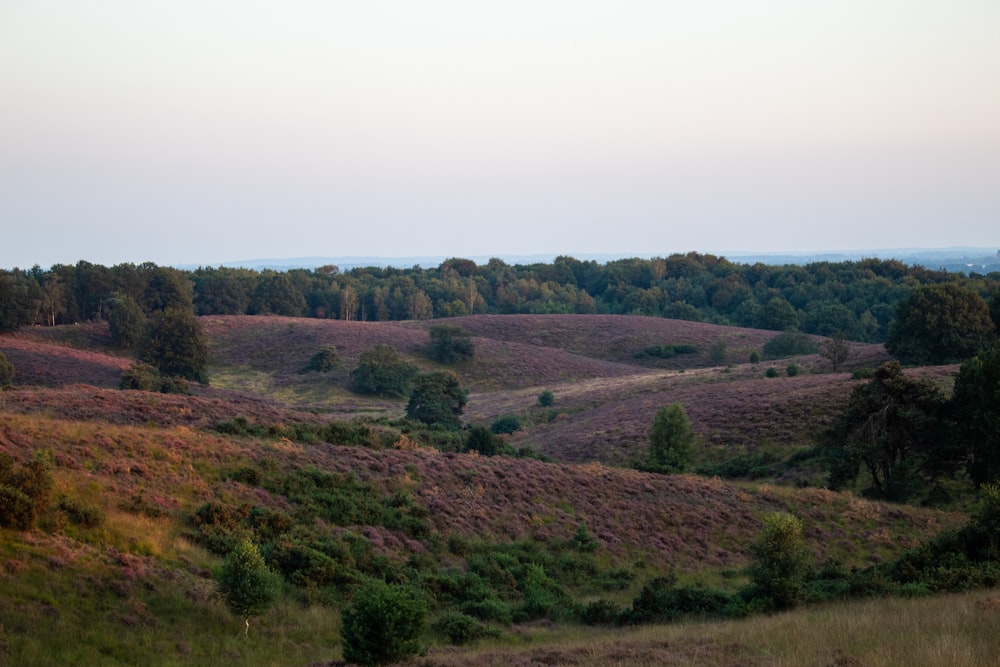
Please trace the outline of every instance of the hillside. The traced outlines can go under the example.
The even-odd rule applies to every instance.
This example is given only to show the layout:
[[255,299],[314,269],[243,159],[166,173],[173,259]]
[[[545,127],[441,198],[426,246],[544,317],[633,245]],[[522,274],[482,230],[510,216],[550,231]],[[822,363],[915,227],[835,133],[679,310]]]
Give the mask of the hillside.
[[[252,664],[319,664],[337,653],[338,612],[361,577],[416,580],[435,596],[434,617],[463,602],[453,578],[484,577],[496,591],[488,602],[507,614],[518,613],[525,562],[541,563],[574,599],[627,605],[649,579],[672,571],[683,581],[739,586],[763,515],[790,511],[804,521],[806,545],[816,565],[860,570],[895,558],[904,550],[964,520],[959,514],[874,502],[817,488],[729,482],[691,475],[654,475],[620,466],[641,452],[653,414],[665,403],[682,401],[704,443],[700,459],[707,463],[761,448],[803,447],[844,402],[855,383],[848,372],[827,373],[825,360],[815,356],[751,364],[742,362],[774,333],[660,319],[605,316],[477,316],[453,320],[475,336],[476,357],[455,369],[472,394],[464,417],[475,424],[516,413],[524,425],[508,442],[544,452],[552,461],[442,452],[398,422],[405,401],[355,395],[348,377],[361,353],[376,343],[389,343],[423,369],[441,368],[426,356],[430,322],[366,323],[270,317],[202,317],[211,350],[210,387],[193,386],[190,396],[115,389],[129,358],[110,348],[106,324],[33,329],[0,337],[0,348],[15,365],[17,386],[0,394],[0,451],[22,466],[39,449],[52,451],[54,483],[51,509],[30,533],[0,529],[0,586],[10,602],[0,614],[0,654],[19,664],[113,664],[131,653],[160,658],[150,664],[215,664],[241,655]],[[259,621],[269,646],[217,642],[233,621],[214,591],[213,570],[239,535],[253,534],[288,581],[282,603]],[[312,354],[325,344],[337,347],[342,367],[328,374],[299,373]],[[635,355],[647,346],[692,345],[698,351],[664,361]],[[880,346],[854,345],[848,367],[875,365],[886,356]],[[728,339],[726,366],[708,366],[705,349],[721,337]],[[594,553],[575,553],[572,546],[582,528],[593,540]],[[765,377],[766,367],[800,366],[800,375]],[[506,633],[512,616],[501,616],[483,622]],[[551,409],[536,405],[542,388],[557,397]],[[950,367],[922,371],[948,383]]]

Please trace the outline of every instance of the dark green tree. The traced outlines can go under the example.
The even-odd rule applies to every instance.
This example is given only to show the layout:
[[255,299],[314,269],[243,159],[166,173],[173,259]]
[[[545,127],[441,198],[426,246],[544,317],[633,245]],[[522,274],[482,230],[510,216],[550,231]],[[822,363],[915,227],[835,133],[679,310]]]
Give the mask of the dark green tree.
[[904,500],[917,492],[925,478],[933,478],[956,467],[961,457],[944,436],[943,410],[946,402],[941,390],[928,379],[910,379],[905,376],[898,361],[884,363],[876,370],[871,380],[853,391],[846,411],[824,435],[830,466],[830,482],[832,487],[839,488],[856,479],[863,469],[870,484],[868,491],[871,495],[892,500]]
[[300,372],[302,373],[315,372],[326,373],[334,370],[340,366],[340,358],[335,346],[324,346],[311,357],[310,360]]
[[994,329],[987,304],[979,294],[956,283],[943,283],[914,288],[897,306],[895,319],[890,326],[885,346],[889,352],[906,364],[941,364],[958,362],[977,354],[989,345]]
[[847,341],[839,334],[825,340],[820,344],[819,355],[830,362],[835,373],[839,368],[848,358],[850,351],[850,347]]
[[474,344],[469,333],[457,325],[443,324],[430,327],[431,351],[431,357],[441,363],[450,364],[471,359],[474,355]]
[[421,592],[411,586],[388,584],[378,579],[367,584],[343,612],[341,635],[344,659],[366,667],[401,662],[417,655],[421,649],[420,638],[425,626],[427,604]]
[[249,313],[260,315],[274,315],[296,317],[303,315],[307,305],[305,297],[293,284],[287,275],[271,271],[267,271],[260,277],[251,297]]
[[1000,287],[993,292],[988,304],[988,308],[991,319],[997,329],[997,333],[1000,333]]
[[550,390],[543,390],[538,396],[538,405],[542,407],[549,407],[553,405],[555,400],[553,392]]
[[190,310],[173,308],[155,314],[148,320],[143,340],[140,342],[138,359],[157,368],[162,375],[180,377],[204,384],[208,383],[207,371],[208,351],[200,323]]
[[466,436],[463,451],[468,452],[475,452],[484,456],[493,456],[498,454],[502,449],[504,444],[503,440],[489,429],[483,426],[473,426],[468,432]]
[[751,560],[748,570],[755,596],[770,600],[775,609],[785,609],[793,607],[799,602],[801,589],[809,569],[810,556],[803,539],[801,521],[788,513],[775,513],[765,517],[763,527],[757,539],[750,546]]
[[763,345],[762,350],[764,359],[781,359],[801,355],[815,354],[818,350],[817,344],[809,335],[796,331],[785,331],[774,336]]
[[958,447],[968,455],[967,468],[971,479],[978,484],[1000,481],[1000,343],[995,343],[990,349],[964,362],[955,381],[954,392],[950,403],[955,426]]
[[193,294],[191,281],[187,273],[168,267],[160,267],[149,262],[138,266],[138,273],[146,278],[146,286],[140,301],[143,310],[148,314],[169,309],[191,309],[193,302]]
[[768,329],[781,331],[799,328],[799,321],[795,309],[787,300],[779,296],[775,296],[768,301],[762,309],[759,316],[758,327],[762,329]]
[[15,370],[13,364],[8,359],[4,353],[0,351],[0,389],[12,385],[15,377]]
[[384,344],[377,344],[371,349],[361,354],[358,366],[351,373],[355,389],[363,393],[404,395],[409,389],[410,384],[418,370],[416,366],[402,358],[394,347]]
[[243,539],[227,556],[217,577],[218,589],[232,612],[245,620],[245,635],[249,635],[249,618],[261,615],[272,605],[280,590],[280,578],[267,567],[256,545],[248,539]]
[[649,470],[665,473],[680,473],[687,470],[694,458],[697,440],[685,411],[680,403],[676,402],[662,408],[657,412],[649,437],[650,443],[647,466]]
[[429,425],[440,425],[452,430],[461,428],[461,415],[467,400],[468,392],[461,387],[457,375],[450,371],[436,371],[429,373],[421,374],[416,377],[406,410],[407,418],[418,420]]
[[123,294],[119,294],[112,298],[112,306],[109,318],[109,328],[112,344],[120,348],[129,349],[135,346],[140,341],[145,327],[146,317],[141,307],[132,297]]

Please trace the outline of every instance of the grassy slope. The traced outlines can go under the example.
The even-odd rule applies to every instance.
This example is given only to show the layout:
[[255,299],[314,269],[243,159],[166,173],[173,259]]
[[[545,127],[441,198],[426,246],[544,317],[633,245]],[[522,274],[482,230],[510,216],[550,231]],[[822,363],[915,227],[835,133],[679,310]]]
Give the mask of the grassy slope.
[[[32,664],[120,664],[121,631],[129,635],[126,643],[166,664],[216,664],[243,654],[255,664],[304,664],[335,654],[337,613],[322,606],[283,606],[260,621],[274,648],[214,640],[227,632],[233,619],[213,595],[209,569],[218,561],[183,538],[183,518],[209,498],[280,505],[283,500],[226,479],[226,472],[264,457],[285,469],[306,465],[354,473],[387,489],[404,485],[429,512],[435,533],[510,539],[564,540],[585,520],[610,561],[628,566],[642,560],[651,569],[671,567],[689,575],[738,569],[763,513],[789,509],[805,520],[809,544],[819,561],[832,558],[864,567],[961,520],[960,516],[870,502],[821,490],[729,484],[690,476],[663,477],[595,464],[548,464],[530,460],[491,459],[423,450],[375,450],[218,436],[209,427],[240,413],[266,423],[316,421],[355,414],[400,414],[403,402],[359,398],[344,387],[359,354],[378,342],[391,343],[426,369],[436,365],[422,356],[430,323],[369,323],[236,317],[203,319],[212,347],[214,386],[187,398],[113,390],[128,359],[105,350],[106,335],[100,325],[33,330],[0,339],[0,347],[16,366],[20,388],[0,394],[0,449],[22,460],[36,447],[49,447],[57,454],[57,495],[99,505],[107,519],[98,529],[64,526],[53,534],[0,532],[0,581],[10,600],[0,621],[0,654],[23,659],[47,641],[46,657]],[[763,369],[737,364],[730,369],[697,369],[698,359],[676,358],[677,368],[652,368],[633,357],[635,349],[654,344],[694,343],[703,349],[721,335],[730,338],[734,364],[766,341],[769,333],[655,319],[569,316],[479,317],[458,320],[476,336],[477,359],[457,370],[474,392],[466,415],[481,422],[516,411],[531,425],[514,438],[567,461],[622,460],[638,451],[656,408],[680,399],[711,448],[749,447],[763,441],[799,443],[855,386],[846,373],[764,379]],[[663,647],[639,634],[623,646],[601,642],[587,664],[607,664],[619,652],[638,651],[654,665]],[[326,344],[337,345],[344,368],[327,378],[297,373],[314,351]],[[386,529],[368,527],[362,530],[382,553],[401,559],[422,545]],[[558,397],[553,422],[532,405],[540,388],[551,388]],[[138,495],[165,514],[154,519],[122,508],[122,501]],[[875,346],[858,346],[851,362],[871,366],[885,354]],[[709,653],[729,655],[726,641],[708,638]],[[682,652],[703,640],[677,635]],[[805,358],[796,363],[819,371],[822,360]],[[949,369],[932,369],[926,372],[946,379]]]

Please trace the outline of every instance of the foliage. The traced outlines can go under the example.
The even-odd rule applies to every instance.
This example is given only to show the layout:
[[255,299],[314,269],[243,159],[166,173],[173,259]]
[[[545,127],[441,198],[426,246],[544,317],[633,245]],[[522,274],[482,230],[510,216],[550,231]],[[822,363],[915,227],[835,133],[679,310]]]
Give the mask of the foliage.
[[424,629],[427,604],[422,594],[411,586],[390,584],[380,581],[371,581],[357,594],[352,602],[343,612],[341,631],[344,659],[364,666],[391,664],[412,658],[420,652],[420,637]]
[[1000,480],[1000,343],[995,343],[990,349],[963,363],[955,380],[954,391],[950,404],[955,425],[955,435],[959,448],[969,454],[967,467],[970,478],[978,484]]
[[0,351],[0,389],[12,385],[15,377],[15,370],[13,365],[2,351]]
[[916,287],[897,306],[895,319],[890,327],[886,341],[886,348],[904,364],[943,364],[961,361],[977,354],[989,344],[994,328],[986,302],[979,294],[954,282]]
[[303,368],[300,373],[316,372],[325,373],[332,371],[339,367],[340,363],[340,358],[336,348],[333,346],[324,346],[311,357],[309,361]]
[[687,470],[694,458],[697,441],[689,420],[681,404],[676,402],[662,408],[657,412],[649,437],[650,443],[647,466],[649,470],[666,473],[679,473]]
[[762,346],[763,358],[768,359],[780,359],[794,356],[814,354],[819,350],[814,340],[807,335],[797,331],[783,331],[770,339]]
[[463,645],[480,638],[489,637],[496,637],[500,634],[499,630],[484,624],[474,617],[458,611],[450,611],[443,614],[434,626],[437,631],[444,635],[451,644],[458,645]]
[[836,489],[855,479],[863,468],[870,483],[870,493],[878,497],[902,501],[912,495],[925,476],[932,478],[954,467],[960,457],[953,447],[945,446],[942,419],[945,400],[940,390],[928,379],[912,380],[904,375],[899,362],[888,362],[877,369],[873,380],[853,390],[847,410],[824,436],[830,461],[830,483]]
[[803,539],[801,521],[788,513],[776,513],[767,516],[760,534],[750,547],[751,561],[748,570],[755,595],[768,600],[776,609],[786,609],[794,606],[799,602],[800,592],[809,569],[810,556]]
[[226,558],[218,574],[217,581],[218,589],[233,613],[246,619],[247,633],[249,628],[249,618],[260,615],[268,609],[278,595],[280,583],[278,577],[268,569],[256,545],[248,539],[240,541]]
[[496,435],[492,430],[479,426],[473,426],[469,431],[465,440],[463,451],[468,452],[473,451],[485,456],[493,456],[501,453],[504,445],[503,440]]
[[775,378],[779,376],[777,369],[773,367],[769,367],[765,372],[765,376],[769,378]]
[[761,353],[757,350],[752,350],[749,356],[749,362],[755,365],[761,362]]
[[840,367],[848,358],[850,351],[850,347],[844,338],[838,334],[823,341],[820,346],[819,355],[831,362],[834,372],[837,372]]
[[724,364],[728,347],[728,344],[725,338],[720,337],[709,347],[708,357],[711,364],[718,366]]
[[133,298],[126,295],[117,295],[114,300],[109,319],[109,329],[111,336],[112,344],[120,348],[128,349],[132,348],[139,343],[145,326],[146,319],[145,314],[140,306]]
[[698,586],[678,586],[676,576],[672,573],[665,576],[655,578],[644,586],[639,595],[633,600],[631,608],[622,613],[620,621],[627,624],[662,623],[675,621],[683,616],[716,617],[735,615],[736,601],[732,595],[724,591]]
[[521,429],[522,425],[520,419],[515,415],[504,415],[493,421],[490,425],[490,431],[495,434],[512,434]]
[[794,377],[798,375],[800,369],[796,364],[792,363],[786,367],[786,373],[788,377]]
[[190,311],[176,308],[172,308],[156,313],[148,320],[143,340],[139,344],[139,361],[155,366],[163,376],[177,376],[203,384],[207,384],[208,349],[200,323]]
[[585,523],[581,522],[578,526],[572,538],[572,543],[574,550],[583,553],[592,553],[596,551],[600,545],[599,541],[590,533]]
[[9,455],[0,452],[0,525],[21,530],[30,530],[48,508],[54,482],[51,470],[52,466],[52,454],[46,450],[37,450],[31,459],[15,470],[12,459]]
[[653,357],[661,359],[671,359],[679,355],[697,353],[697,346],[690,344],[662,344],[644,348],[642,351],[635,354],[636,357]]
[[468,391],[460,386],[457,375],[450,371],[436,371],[431,373],[421,374],[416,377],[406,410],[407,417],[431,425],[439,425],[447,429],[456,430],[461,427],[461,414],[467,401]]
[[538,396],[537,402],[540,407],[551,407],[554,403],[554,393],[550,390],[543,390]]
[[419,371],[415,365],[403,359],[394,347],[384,344],[377,344],[371,349],[361,354],[358,366],[351,373],[355,388],[361,392],[382,395],[389,394],[402,395],[407,393],[411,382]]
[[469,333],[457,325],[447,324],[441,324],[430,327],[431,357],[442,364],[451,364],[473,358],[475,351],[474,344]]
[[119,388],[125,390],[136,390],[156,392],[171,394],[190,394],[190,388],[186,380],[180,377],[164,377],[157,368],[149,364],[135,363],[123,372],[119,382]]

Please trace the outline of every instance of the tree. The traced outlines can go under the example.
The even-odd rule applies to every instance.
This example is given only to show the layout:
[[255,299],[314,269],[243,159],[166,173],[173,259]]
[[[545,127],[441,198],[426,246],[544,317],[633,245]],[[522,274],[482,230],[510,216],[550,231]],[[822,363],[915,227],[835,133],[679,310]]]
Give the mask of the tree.
[[134,298],[120,294],[113,298],[111,313],[109,317],[109,327],[112,343],[118,347],[128,349],[134,347],[141,338],[146,320],[145,314]]
[[0,451],[0,526],[6,526],[19,530],[29,530],[34,526],[38,518],[47,510],[54,482],[51,470],[52,466],[52,456],[49,450],[37,450],[31,460],[21,466],[19,470],[14,470],[12,457]]
[[954,392],[950,403],[959,448],[968,454],[967,468],[970,478],[977,484],[1000,481],[1000,343],[995,343],[992,348],[963,363],[955,381]]
[[884,363],[876,370],[872,379],[852,392],[848,407],[824,436],[830,467],[831,487],[838,488],[856,479],[863,469],[870,481],[869,494],[892,500],[904,500],[915,493],[924,477],[933,478],[957,465],[959,455],[943,436],[943,409],[946,403],[942,392],[928,379],[910,379],[905,376],[898,361]]
[[473,426],[469,431],[465,439],[463,451],[468,452],[474,451],[484,456],[493,456],[498,454],[502,449],[504,445],[503,439],[484,426]]
[[823,341],[820,346],[819,355],[831,362],[834,373],[847,360],[850,350],[850,348],[846,340],[841,335],[836,335]]
[[311,357],[309,361],[303,369],[299,373],[318,372],[325,373],[335,370],[340,364],[340,358],[335,346],[324,346]]
[[474,356],[474,344],[469,333],[457,325],[447,324],[442,324],[430,327],[431,351],[431,357],[440,363],[449,364],[470,359]]
[[155,367],[165,376],[176,376],[204,384],[208,383],[207,372],[208,350],[200,324],[190,310],[171,308],[155,314],[148,321],[144,337],[139,346],[139,360]]
[[268,569],[256,545],[248,539],[243,539],[227,556],[217,578],[218,589],[232,612],[245,620],[245,636],[249,631],[249,619],[265,612],[277,596],[280,589],[280,578]]
[[818,347],[812,338],[805,334],[797,331],[783,331],[770,339],[762,346],[763,358],[768,359],[781,359],[798,355],[805,355],[817,353]]
[[15,372],[14,366],[8,359],[4,353],[0,351],[0,389],[12,385],[14,380]]
[[648,467],[651,471],[666,473],[682,473],[689,467],[694,457],[697,440],[685,411],[680,403],[676,402],[660,409],[654,419],[653,427],[649,436],[650,444],[648,455]]
[[344,660],[366,666],[381,665],[404,661],[418,654],[421,649],[419,639],[424,629],[427,605],[421,591],[409,586],[388,584],[377,580],[371,582],[359,592],[350,606],[343,611],[341,634]]
[[958,362],[973,356],[988,347],[995,328],[986,303],[979,294],[956,283],[943,283],[915,288],[897,305],[896,316],[890,326],[886,342],[886,349],[905,364],[941,364]]
[[796,606],[809,566],[810,556],[803,539],[801,521],[788,513],[775,513],[765,517],[762,530],[755,542],[750,546],[751,562],[748,569],[752,585],[757,596],[769,599],[776,609],[786,609]]
[[294,317],[300,316],[304,313],[307,304],[304,296],[294,285],[286,274],[268,271],[261,275],[252,294],[249,308],[250,314],[265,315],[274,315]]
[[429,424],[441,425],[455,431],[461,427],[460,417],[467,400],[468,392],[461,388],[457,375],[450,371],[437,371],[417,376],[406,410],[407,417]]
[[390,394],[403,395],[408,391],[410,383],[418,371],[416,366],[402,358],[394,347],[384,344],[377,344],[371,349],[361,354],[357,368],[351,374],[355,388],[361,392],[381,395]]

